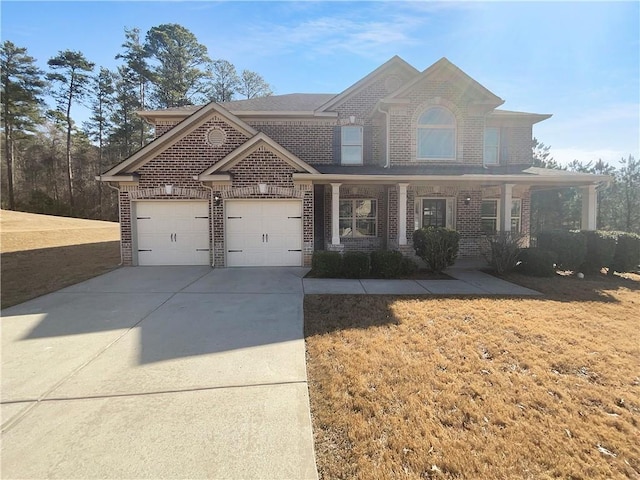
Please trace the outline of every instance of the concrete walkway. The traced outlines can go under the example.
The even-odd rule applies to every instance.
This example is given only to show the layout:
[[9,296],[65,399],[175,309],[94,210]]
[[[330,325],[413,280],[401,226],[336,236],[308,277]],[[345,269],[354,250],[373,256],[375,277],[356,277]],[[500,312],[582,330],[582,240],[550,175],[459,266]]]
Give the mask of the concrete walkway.
[[365,279],[360,280],[308,278],[303,279],[304,289],[304,294],[381,294],[404,295],[507,295],[524,296],[541,295],[538,292],[503,280],[475,269],[477,265],[473,263],[463,263],[457,267],[446,270],[447,274],[454,278],[450,280],[399,280]]
[[2,478],[128,478],[317,479],[309,408],[303,332],[302,278],[307,269],[212,269],[205,267],[124,268],[2,311]]

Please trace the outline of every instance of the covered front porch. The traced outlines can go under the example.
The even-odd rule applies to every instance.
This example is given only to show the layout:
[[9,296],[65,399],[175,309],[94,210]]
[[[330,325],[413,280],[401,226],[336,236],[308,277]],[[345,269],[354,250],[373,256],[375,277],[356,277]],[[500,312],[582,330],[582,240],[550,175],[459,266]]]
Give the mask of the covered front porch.
[[382,249],[399,250],[408,255],[413,255],[412,236],[414,230],[428,226],[451,228],[460,233],[460,258],[478,257],[481,253],[482,239],[499,232],[511,232],[521,234],[528,243],[530,232],[530,205],[532,189],[548,186],[579,186],[582,192],[582,230],[596,230],[597,187],[603,180],[593,175],[583,174],[576,178],[540,177],[528,175],[506,176],[482,175],[477,178],[448,178],[433,176],[396,176],[368,175],[355,177],[351,175],[314,175],[314,250],[371,251]]

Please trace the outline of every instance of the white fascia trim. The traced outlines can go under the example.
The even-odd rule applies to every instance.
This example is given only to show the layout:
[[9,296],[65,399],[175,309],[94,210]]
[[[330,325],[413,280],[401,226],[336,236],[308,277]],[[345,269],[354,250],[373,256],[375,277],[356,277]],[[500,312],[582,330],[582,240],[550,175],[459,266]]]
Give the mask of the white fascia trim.
[[538,185],[554,185],[583,186],[608,181],[609,177],[605,175],[598,175],[588,178],[544,177],[539,177],[527,175],[484,175],[480,174],[458,175],[362,175],[340,174],[325,174],[317,175],[302,173],[293,173],[294,181],[312,180],[318,183],[340,182],[345,183],[397,183],[401,182],[416,183],[420,182],[439,183],[445,182],[450,183],[477,183],[495,186],[506,183]]

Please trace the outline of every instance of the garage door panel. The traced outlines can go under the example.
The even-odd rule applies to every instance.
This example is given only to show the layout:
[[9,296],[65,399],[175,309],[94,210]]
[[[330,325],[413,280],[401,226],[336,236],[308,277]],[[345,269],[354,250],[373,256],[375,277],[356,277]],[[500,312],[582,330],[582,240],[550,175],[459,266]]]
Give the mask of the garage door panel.
[[258,201],[232,200],[225,203],[227,260],[227,266],[300,266],[302,262],[302,203],[298,200],[268,200]]
[[136,234],[139,265],[208,265],[210,261],[208,202],[198,201],[141,201],[136,203]]

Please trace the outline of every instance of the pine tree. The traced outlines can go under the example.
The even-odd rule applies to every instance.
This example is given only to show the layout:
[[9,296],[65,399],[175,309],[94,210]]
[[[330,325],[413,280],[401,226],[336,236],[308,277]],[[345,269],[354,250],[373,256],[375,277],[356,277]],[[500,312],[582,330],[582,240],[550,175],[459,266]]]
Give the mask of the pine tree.
[[64,115],[66,126],[66,151],[67,173],[67,182],[69,205],[69,211],[73,214],[74,202],[74,181],[72,157],[72,132],[74,123],[71,117],[71,111],[74,103],[82,101],[88,93],[88,86],[91,78],[89,74],[93,69],[95,65],[87,60],[80,51],[60,51],[58,55],[50,59],[47,64],[54,72],[47,74],[47,78],[57,86],[54,95],[57,102],[57,109]]
[[[111,111],[114,101],[113,95],[115,91],[114,84],[114,76],[111,71],[101,66],[99,73],[92,80],[92,95],[91,104],[92,114],[89,121],[84,126],[87,133],[90,138],[98,143],[98,148],[97,163],[95,171],[95,175],[100,175],[103,171],[105,143],[109,132],[112,127],[111,120]],[[102,219],[102,182],[98,182],[97,186],[98,208],[98,214]]]
[[43,73],[35,64],[35,59],[27,54],[26,48],[21,48],[9,41],[4,41],[0,47],[1,101],[2,105],[1,114],[4,137],[5,159],[7,167],[7,179],[8,209],[15,209],[14,176],[16,134],[20,135],[26,132],[34,131],[40,120],[43,101],[41,97],[45,83],[43,79]]
[[147,33],[145,43],[145,50],[149,56],[151,77],[153,85],[153,98],[155,106],[159,108],[167,108],[184,106],[202,101],[206,90],[207,68],[211,61],[208,55],[207,48],[198,42],[194,34],[184,27],[177,24],[164,24],[151,28]]
[[[140,31],[137,27],[130,29],[125,29],[125,41],[122,45],[124,52],[115,56],[115,58],[124,60],[124,65],[121,67],[126,71],[122,73],[132,82],[136,84],[138,89],[137,102],[137,109],[143,110],[147,108],[147,91],[150,79],[152,74],[149,68],[148,62],[150,54],[144,47],[140,39]],[[138,146],[141,147],[149,140],[149,130],[143,120],[138,123]]]

